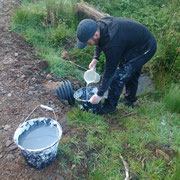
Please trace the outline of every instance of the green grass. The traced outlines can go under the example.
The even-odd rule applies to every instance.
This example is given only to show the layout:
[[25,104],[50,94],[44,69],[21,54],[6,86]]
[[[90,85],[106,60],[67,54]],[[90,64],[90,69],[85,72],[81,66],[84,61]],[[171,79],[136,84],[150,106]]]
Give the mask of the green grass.
[[42,58],[47,60],[51,68],[46,70],[49,71],[56,75],[57,77],[62,78],[67,78],[71,80],[75,79],[81,81],[82,81],[83,73],[83,72],[79,70],[74,66],[68,63],[60,57],[61,55],[61,50],[57,51],[59,52],[56,51],[52,48],[48,48],[45,46],[39,46],[40,51],[41,50],[37,55],[41,56]]
[[[47,60],[51,68],[46,70],[46,71],[54,73],[57,77],[62,78],[67,78],[71,79],[75,78],[82,81],[82,77],[83,72],[79,71],[77,68],[61,58],[61,54],[64,49],[64,44],[71,44],[72,39],[74,39],[75,35],[75,30],[74,26],[76,19],[73,15],[74,13],[73,5],[73,1],[63,1],[59,0],[59,1],[27,1],[23,1],[22,6],[14,11],[12,15],[11,27],[15,31],[25,37],[25,38],[30,45],[34,46],[39,49],[39,53],[36,54]],[[64,10],[66,13],[65,15]],[[72,28],[69,27],[72,26]]]
[[163,100],[167,109],[168,109],[172,112],[175,112],[180,113],[180,86],[178,85],[172,85],[170,88],[170,89],[164,96]]
[[[124,179],[125,175],[124,168],[120,155],[122,155],[129,165],[130,174],[132,178],[145,179],[175,179],[179,173],[178,167],[180,151],[180,135],[178,129],[180,126],[180,114],[169,112],[160,100],[154,101],[156,97],[152,97],[148,99],[148,96],[141,97],[139,101],[141,107],[132,109],[124,107],[121,103],[118,107],[118,111],[114,115],[100,116],[90,113],[81,111],[77,106],[72,111],[68,113],[67,123],[72,129],[71,133],[62,138],[62,142],[58,151],[62,151],[61,146],[66,147],[66,151],[59,156],[59,159],[75,165],[74,175],[78,179],[105,179],[109,180],[120,179]],[[169,161],[162,155],[156,155],[156,149],[159,149],[169,155]],[[84,171],[79,174],[83,165]]]

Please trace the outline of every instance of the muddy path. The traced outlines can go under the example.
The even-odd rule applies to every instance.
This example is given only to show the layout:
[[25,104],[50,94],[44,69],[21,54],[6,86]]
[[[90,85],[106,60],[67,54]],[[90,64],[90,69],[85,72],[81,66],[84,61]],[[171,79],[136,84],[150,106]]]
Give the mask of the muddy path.
[[[27,164],[17,148],[13,142],[13,135],[18,126],[38,104],[48,105],[57,110],[56,114],[60,122],[63,129],[68,129],[63,121],[63,120],[69,107],[67,102],[60,102],[52,91],[52,87],[50,83],[60,81],[60,79],[56,79],[53,75],[46,74],[43,70],[49,65],[39,57],[35,56],[35,49],[27,44],[24,38],[23,38],[11,30],[9,23],[10,23],[10,16],[13,11],[21,3],[17,0],[0,0],[0,180],[16,180],[14,179],[22,180],[40,180],[71,179],[71,171],[69,170],[62,172],[59,168],[60,161],[56,160],[52,165],[46,168],[39,170],[34,169],[27,165]],[[52,117],[52,114],[40,110],[34,115],[38,117],[42,115]]]

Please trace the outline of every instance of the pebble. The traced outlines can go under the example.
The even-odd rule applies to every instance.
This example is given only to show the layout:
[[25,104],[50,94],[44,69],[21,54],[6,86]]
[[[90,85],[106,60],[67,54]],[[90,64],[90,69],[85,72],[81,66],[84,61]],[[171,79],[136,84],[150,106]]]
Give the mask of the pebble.
[[7,152],[13,151],[19,148],[15,145],[13,145],[9,147],[7,151],[9,151]]
[[37,79],[34,77],[30,80],[35,81]]
[[60,179],[58,180],[64,180],[64,178],[62,176],[58,175],[56,176]]
[[4,130],[6,131],[11,128],[11,126],[7,124],[7,125],[4,126]]
[[8,97],[11,97],[13,95],[10,93],[8,93]]
[[8,140],[6,143],[6,147],[9,147],[12,143],[12,141]]
[[25,174],[29,172],[28,171],[27,169],[24,169],[24,172]]
[[18,55],[18,53],[13,54],[15,55],[16,58]]
[[48,180],[52,180],[53,176],[51,175]]
[[63,51],[61,57],[64,59],[69,60],[70,59],[70,55],[68,51]]
[[52,77],[49,73],[46,77],[47,80],[50,80]]
[[50,176],[49,180],[64,180],[64,178],[63,177],[59,175],[54,175],[56,176],[51,177],[53,176]]
[[71,173],[72,172],[68,169],[66,170],[64,170],[64,174],[66,174],[66,175]]
[[4,95],[5,94],[9,92],[5,90],[4,91],[3,89],[0,93],[0,94]]
[[27,77],[24,75],[23,75],[19,78],[24,79]]
[[29,95],[33,95],[33,91],[29,91],[28,93]]
[[59,174],[60,174],[60,170],[56,170],[56,173]]
[[4,157],[2,156],[4,155],[0,154],[0,158]]
[[14,158],[14,155],[10,154],[8,154],[7,157],[8,161],[9,160]]
[[74,163],[71,168],[72,169],[74,169],[76,166]]

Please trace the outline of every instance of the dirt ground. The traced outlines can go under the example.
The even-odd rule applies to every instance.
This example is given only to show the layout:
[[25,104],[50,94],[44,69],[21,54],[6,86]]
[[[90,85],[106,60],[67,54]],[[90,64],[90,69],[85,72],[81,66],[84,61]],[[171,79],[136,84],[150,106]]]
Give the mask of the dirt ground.
[[[13,136],[16,129],[36,106],[40,104],[48,105],[57,110],[56,115],[63,129],[64,129],[63,134],[66,134],[68,128],[63,121],[65,115],[69,108],[68,103],[59,101],[56,96],[48,87],[51,87],[51,83],[60,81],[60,79],[56,79],[53,75],[47,74],[42,70],[48,66],[48,65],[45,61],[34,55],[36,50],[28,45],[24,39],[10,29],[10,15],[15,7],[21,4],[18,0],[0,0],[0,180],[54,180],[72,179],[70,170],[62,171],[58,169],[60,161],[57,160],[46,168],[39,170],[29,167],[20,153],[20,151],[13,142]],[[38,113],[34,115],[38,117],[45,112],[45,116],[53,117],[53,114],[47,112],[40,109],[34,113]]]

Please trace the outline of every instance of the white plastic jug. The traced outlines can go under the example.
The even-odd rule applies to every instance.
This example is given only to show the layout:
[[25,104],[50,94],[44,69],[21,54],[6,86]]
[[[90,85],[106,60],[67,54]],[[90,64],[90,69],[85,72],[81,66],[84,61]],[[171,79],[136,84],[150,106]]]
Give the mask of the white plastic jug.
[[100,75],[92,69],[88,70],[84,73],[84,80],[85,80],[87,84],[94,83],[98,83],[100,80]]

